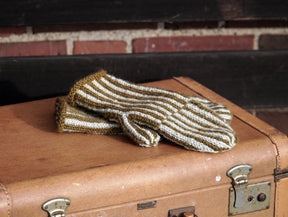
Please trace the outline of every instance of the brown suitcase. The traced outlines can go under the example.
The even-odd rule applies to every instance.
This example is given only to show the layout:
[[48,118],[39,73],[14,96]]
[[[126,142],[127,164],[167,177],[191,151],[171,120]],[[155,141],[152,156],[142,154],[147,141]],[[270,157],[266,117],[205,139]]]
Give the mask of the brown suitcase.
[[224,217],[234,215],[249,217],[282,217],[287,216],[288,192],[288,141],[285,135],[242,109],[191,79],[182,77],[150,83],[145,85],[175,90],[184,93],[201,96],[226,105],[233,111],[234,115],[232,126],[236,131],[240,141],[231,151],[217,154],[201,153],[189,151],[166,141],[161,142],[158,147],[148,148],[137,147],[126,136],[115,136],[56,133],[56,126],[54,116],[54,105],[55,99],[50,99],[0,107],[0,147],[1,151],[0,166],[0,217],[44,217],[48,215],[55,216],[84,217],[141,217],[178,217],[185,216],[212,217]]

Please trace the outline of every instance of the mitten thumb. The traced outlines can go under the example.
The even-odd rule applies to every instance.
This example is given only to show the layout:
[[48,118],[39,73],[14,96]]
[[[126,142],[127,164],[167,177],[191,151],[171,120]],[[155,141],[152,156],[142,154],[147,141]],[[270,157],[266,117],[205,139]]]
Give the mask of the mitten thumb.
[[132,140],[140,146],[145,147],[150,147],[157,146],[159,141],[161,137],[153,130],[135,123],[135,122],[128,117],[130,116],[126,114],[122,114],[118,116],[118,121],[122,128],[124,133],[129,136]]

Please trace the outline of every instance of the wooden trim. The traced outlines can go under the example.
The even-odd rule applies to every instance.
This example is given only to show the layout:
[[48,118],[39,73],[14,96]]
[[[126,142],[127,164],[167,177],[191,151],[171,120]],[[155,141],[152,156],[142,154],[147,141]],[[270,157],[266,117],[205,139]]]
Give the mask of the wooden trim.
[[33,1],[27,0],[10,0],[0,2],[0,26],[43,25],[74,24],[109,23],[138,22],[162,22],[185,21],[205,21],[241,20],[283,20],[287,19],[288,3],[284,0],[276,0],[272,1],[264,0],[234,0],[230,1],[218,0],[203,1],[189,0],[180,1],[178,0],[135,0],[102,1],[88,0],[84,1],[74,0]]
[[171,78],[175,76],[187,76],[197,81],[233,102],[243,107],[249,107],[288,106],[288,100],[287,96],[288,88],[288,50],[281,51],[237,51],[203,52],[163,53],[137,54],[91,55],[67,56],[27,57],[22,57],[0,58],[0,102],[2,105],[67,94],[70,88],[77,80],[102,68],[119,77],[133,82],[140,83]]

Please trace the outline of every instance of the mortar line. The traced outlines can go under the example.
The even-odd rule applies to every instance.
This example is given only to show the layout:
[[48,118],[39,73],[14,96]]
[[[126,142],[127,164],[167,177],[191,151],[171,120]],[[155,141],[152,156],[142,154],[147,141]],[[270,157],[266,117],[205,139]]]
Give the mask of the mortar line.
[[74,46],[74,42],[73,39],[67,39],[66,41],[66,45],[67,55],[73,55]]
[[159,28],[155,30],[147,29],[136,30],[132,30],[94,31],[60,32],[39,33],[35,34],[27,33],[19,35],[11,35],[6,37],[4,36],[0,37],[0,43],[37,41],[50,40],[50,41],[57,40],[71,40],[75,41],[94,40],[121,40],[126,41],[127,45],[127,51],[131,52],[132,46],[132,40],[136,38],[154,37],[189,36],[212,36],[235,35],[239,36],[244,35],[254,35],[254,48],[257,49],[258,47],[258,39],[261,34],[288,34],[288,28],[275,28],[271,29],[265,28],[259,28],[251,29],[247,28],[239,29],[196,29],[174,30],[168,30]]

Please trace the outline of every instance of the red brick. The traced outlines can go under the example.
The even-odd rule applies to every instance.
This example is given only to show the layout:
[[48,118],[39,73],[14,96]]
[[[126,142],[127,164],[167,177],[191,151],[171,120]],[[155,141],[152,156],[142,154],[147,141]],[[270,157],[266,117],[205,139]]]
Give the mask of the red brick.
[[66,41],[38,41],[36,42],[25,42],[5,43],[0,43],[0,56],[4,57],[5,56],[36,56],[57,55],[63,55],[67,54],[66,49]]
[[65,25],[61,25],[41,26],[37,26],[33,27],[33,32],[35,33],[48,32],[61,32],[82,31],[87,31],[108,30],[113,30],[138,29],[156,29],[157,27],[157,23],[152,23],[149,22],[145,23],[109,23],[89,24],[85,24]]
[[117,53],[126,53],[126,43],[123,41],[78,41],[74,42],[74,54],[98,54]]
[[17,35],[26,33],[26,27],[0,27],[0,36],[5,37],[5,36],[9,36],[13,34],[17,34]]
[[261,119],[273,126],[284,133],[288,135],[288,111],[284,112],[280,111],[261,111],[257,112],[256,111],[256,116]]
[[220,50],[253,50],[253,35],[246,35],[244,36],[183,36],[146,38],[142,38],[133,40],[133,50],[135,53],[158,52],[166,52],[189,51],[197,51]]

